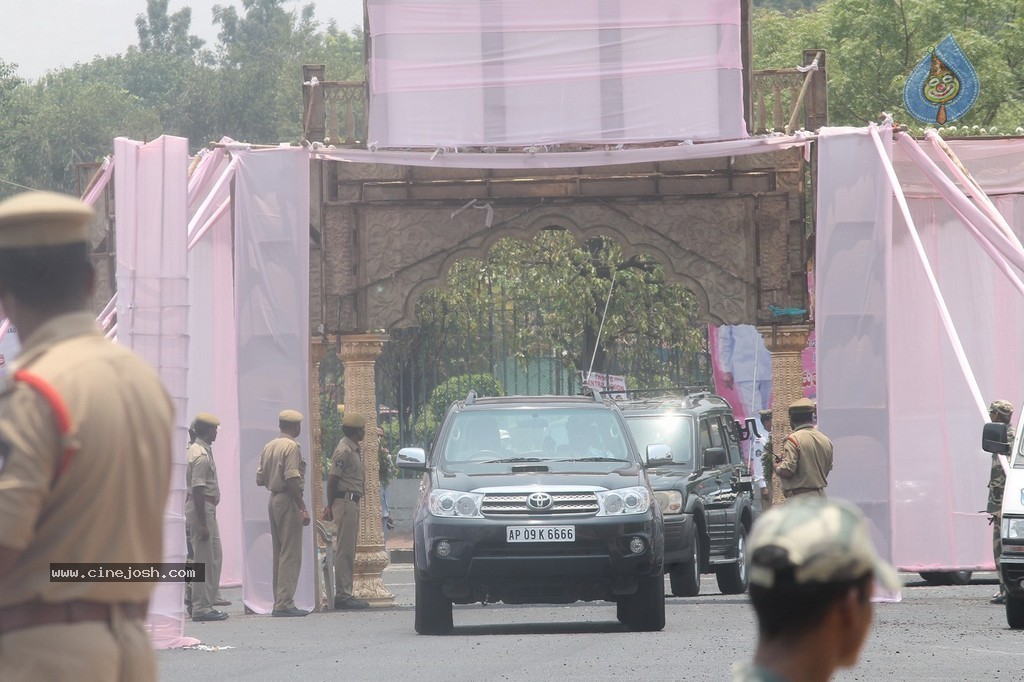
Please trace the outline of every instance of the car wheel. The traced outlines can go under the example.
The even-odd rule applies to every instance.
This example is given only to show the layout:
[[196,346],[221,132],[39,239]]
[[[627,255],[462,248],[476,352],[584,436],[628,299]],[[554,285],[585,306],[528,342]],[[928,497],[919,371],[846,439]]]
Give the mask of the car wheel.
[[1024,598],[1007,595],[1005,604],[1007,623],[1011,629],[1024,629]]
[[622,600],[627,602],[625,623],[631,631],[661,631],[665,625],[665,602],[664,575],[660,573],[656,576],[639,578],[637,592],[632,597]]
[[746,548],[746,539],[747,531],[745,526],[741,524],[738,530],[736,544],[736,562],[722,567],[718,570],[716,575],[719,588],[723,594],[740,594],[746,591],[748,583]]
[[934,571],[922,572],[919,574],[923,580],[932,585],[965,585],[969,584],[973,574],[972,571],[964,570],[958,571]]
[[701,578],[700,563],[700,553],[699,528],[695,528],[693,534],[691,542],[691,560],[674,566],[670,571],[670,582],[672,595],[680,597],[693,597],[699,595]]
[[444,595],[440,582],[420,577],[419,572],[414,570],[415,576],[415,629],[418,634],[425,635],[442,635],[451,633],[453,629],[452,601]]

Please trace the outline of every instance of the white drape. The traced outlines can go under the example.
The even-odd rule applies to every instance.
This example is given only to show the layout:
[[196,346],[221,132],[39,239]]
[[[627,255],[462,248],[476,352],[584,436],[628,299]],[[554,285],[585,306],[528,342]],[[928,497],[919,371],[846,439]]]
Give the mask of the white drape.
[[381,147],[415,147],[554,144],[570,142],[615,143],[682,139],[705,140],[745,138],[747,131],[743,120],[740,6],[735,0],[710,0],[680,3],[676,0],[558,0],[520,0],[415,2],[411,0],[367,0],[370,57],[368,83],[370,91],[369,140]]
[[[992,569],[991,532],[984,513],[991,457],[979,448],[987,401],[1003,397],[1019,405],[1024,387],[1024,364],[1018,351],[1024,338],[1024,299],[1011,277],[1020,275],[1013,246],[954,183],[940,150],[930,143],[902,139],[894,149],[889,128],[878,130],[906,201],[909,223],[889,182],[885,166],[868,129],[825,129],[820,131],[816,302],[820,425],[836,442],[836,467],[830,478],[829,493],[858,501],[872,522],[879,548],[906,570]],[[1024,142],[961,140],[950,145],[989,194],[997,194],[996,205],[1016,235],[1024,234],[1024,200],[1009,193],[1024,189]],[[940,181],[941,193],[927,177]]]
[[[174,403],[176,422],[173,445],[174,461],[164,527],[164,561],[182,563],[186,555],[184,531],[185,447],[187,440],[187,378],[189,357],[188,314],[188,276],[185,247],[186,229],[186,185],[188,156],[187,139],[165,136],[147,145],[119,137],[115,142],[115,162],[118,169],[115,179],[115,207],[117,218],[117,306],[119,325],[117,340],[143,357],[157,370]],[[159,583],[151,601],[147,623],[155,648],[181,646],[197,641],[183,636],[184,583]]]
[[222,420],[217,439],[213,446],[222,496],[222,501],[217,510],[223,553],[221,587],[242,585],[243,570],[239,467],[240,463],[239,440],[240,424],[237,398],[232,229],[230,212],[215,213],[214,207],[230,201],[230,170],[228,155],[222,148],[205,154],[190,177],[188,197],[189,235],[188,266],[190,282],[190,327],[189,420],[198,412],[212,412]]
[[[244,540],[244,601],[255,613],[269,613],[273,607],[271,538],[269,528],[267,489],[255,486],[255,474],[263,446],[278,435],[278,413],[284,409],[297,409],[306,416],[299,444],[309,465],[306,477],[306,505],[312,509],[310,480],[321,473],[318,458],[311,453],[308,436],[311,413],[309,402],[309,153],[302,147],[235,152],[237,163],[235,191],[235,259],[238,405],[241,427],[240,481]],[[297,607],[311,610],[315,602],[312,525],[304,530],[303,565],[295,600]]]

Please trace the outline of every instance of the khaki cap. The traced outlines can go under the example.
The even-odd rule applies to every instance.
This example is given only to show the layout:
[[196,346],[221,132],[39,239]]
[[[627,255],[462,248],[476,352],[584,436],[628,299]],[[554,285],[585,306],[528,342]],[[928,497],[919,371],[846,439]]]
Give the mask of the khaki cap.
[[873,571],[875,580],[894,593],[902,587],[899,576],[893,567],[878,556],[871,541],[868,527],[861,510],[847,502],[813,496],[797,496],[763,514],[754,525],[748,544],[749,583],[765,588],[786,587],[782,583],[791,581],[797,585],[816,585],[854,581]]
[[219,426],[221,422],[220,422],[219,418],[212,414],[203,412],[196,415],[194,421],[197,424],[205,424],[211,426]]
[[1014,409],[1013,405],[1009,401],[1003,400],[995,400],[990,404],[989,409],[990,412],[995,412],[1005,417],[1009,417],[1012,416]]
[[58,246],[88,241],[89,227],[95,216],[93,209],[75,197],[51,192],[25,192],[0,202],[0,249],[8,249]]
[[807,413],[814,412],[816,407],[814,402],[807,398],[801,398],[791,404],[787,410],[791,413]]
[[303,416],[300,412],[289,409],[279,412],[279,422],[295,423],[299,423],[303,421]]
[[363,416],[355,413],[346,413],[343,418],[342,425],[347,427],[356,428],[365,428],[366,419]]

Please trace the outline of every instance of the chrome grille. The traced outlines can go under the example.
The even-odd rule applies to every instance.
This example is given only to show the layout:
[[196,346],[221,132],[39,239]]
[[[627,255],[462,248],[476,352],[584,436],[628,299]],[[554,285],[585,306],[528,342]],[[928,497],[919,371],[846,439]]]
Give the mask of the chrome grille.
[[527,499],[530,492],[520,493],[486,493],[482,505],[482,512],[484,516],[506,516],[517,515],[544,516],[577,514],[594,515],[600,510],[595,493],[589,492],[551,492],[552,502],[551,508],[541,511],[532,510],[527,505]]

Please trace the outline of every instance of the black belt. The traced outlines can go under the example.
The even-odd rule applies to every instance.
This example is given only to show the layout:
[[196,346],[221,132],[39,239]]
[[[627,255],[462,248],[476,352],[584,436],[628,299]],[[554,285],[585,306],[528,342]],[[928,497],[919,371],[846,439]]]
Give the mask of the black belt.
[[784,497],[790,497],[796,495],[804,494],[812,492],[816,492],[822,490],[822,487],[800,487],[792,489],[783,490]]
[[48,603],[40,601],[26,602],[14,606],[0,607],[0,634],[26,628],[46,625],[101,621],[109,623],[112,619],[114,609],[119,607],[124,617],[135,620],[142,620],[146,618],[147,602],[104,603],[84,600],[73,600],[64,602]]
[[353,501],[358,503],[363,495],[355,492],[338,492],[338,499],[349,499]]

